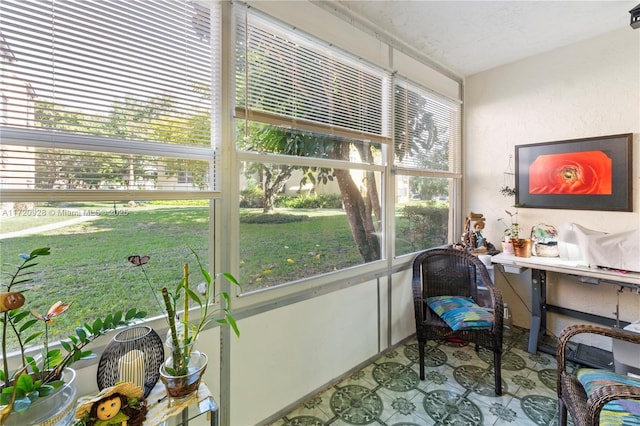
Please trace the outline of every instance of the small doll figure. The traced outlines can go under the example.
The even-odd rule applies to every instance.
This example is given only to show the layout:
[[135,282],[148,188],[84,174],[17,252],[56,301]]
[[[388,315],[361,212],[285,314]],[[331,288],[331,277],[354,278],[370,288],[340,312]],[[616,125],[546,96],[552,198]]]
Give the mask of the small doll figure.
[[78,420],[73,426],[140,426],[146,417],[146,404],[142,398],[143,392],[141,388],[129,382],[125,382],[102,390],[100,393],[90,400],[82,404],[76,411],[75,416]]

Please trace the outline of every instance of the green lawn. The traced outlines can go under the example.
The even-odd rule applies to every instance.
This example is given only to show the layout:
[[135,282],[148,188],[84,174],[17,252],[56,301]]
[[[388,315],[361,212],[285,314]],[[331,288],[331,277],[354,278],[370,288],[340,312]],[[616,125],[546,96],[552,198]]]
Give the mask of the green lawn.
[[[55,301],[72,302],[72,307],[62,316],[56,319],[51,327],[52,339],[65,337],[74,326],[118,310],[127,310],[132,307],[147,311],[149,316],[161,314],[156,300],[162,286],[173,287],[182,279],[184,262],[191,265],[191,283],[196,284],[200,280],[190,248],[194,249],[205,263],[208,257],[209,237],[209,208],[207,202],[190,203],[140,203],[135,206],[87,203],[35,209],[45,213],[38,216],[8,215],[0,217],[0,233],[39,228],[37,233],[0,239],[2,284],[6,285],[21,260],[17,255],[41,247],[51,247],[51,256],[42,257],[25,294],[28,308],[44,314]],[[238,277],[244,293],[361,264],[362,258],[355,245],[345,213],[339,209],[278,209],[279,215],[264,217],[259,209],[242,209],[240,231],[240,273]],[[446,234],[446,228],[432,230],[428,227],[446,220],[446,210],[426,206],[419,216],[426,225],[420,228],[420,220],[412,225],[399,211],[397,215],[397,252],[413,252],[416,245],[427,246],[441,244],[438,239],[431,240],[430,234]],[[151,283],[151,289],[141,269],[127,262],[130,255],[149,255],[151,260],[144,266]],[[90,212],[86,221],[72,214],[78,211]],[[43,230],[43,226],[57,223],[58,227]],[[301,220],[291,221],[292,215]]]
[[[43,313],[56,301],[73,302],[72,307],[51,326],[52,339],[65,337],[74,326],[119,309],[126,310],[134,306],[151,314],[160,313],[153,293],[144,279],[142,271],[126,261],[129,255],[147,255],[152,256],[145,269],[157,294],[162,286],[175,286],[181,278],[184,263],[188,262],[195,273],[195,262],[189,250],[190,246],[206,261],[208,242],[208,207],[192,206],[143,205],[131,208],[119,208],[128,214],[111,215],[114,206],[81,206],[101,212],[88,220],[33,234],[0,240],[0,253],[2,257],[2,284],[8,284],[7,274],[15,271],[15,265],[21,263],[18,253],[27,253],[38,247],[51,247],[51,256],[42,257],[26,293],[28,309]],[[295,210],[296,214],[306,215],[308,219],[301,222],[265,224],[241,224],[241,269],[239,279],[245,292],[362,263],[362,259],[354,245],[344,211]],[[2,233],[29,228],[29,223],[21,217],[2,218]],[[33,218],[32,226],[43,226],[42,218]],[[46,217],[63,217],[52,213]],[[195,274],[191,282],[197,283]]]

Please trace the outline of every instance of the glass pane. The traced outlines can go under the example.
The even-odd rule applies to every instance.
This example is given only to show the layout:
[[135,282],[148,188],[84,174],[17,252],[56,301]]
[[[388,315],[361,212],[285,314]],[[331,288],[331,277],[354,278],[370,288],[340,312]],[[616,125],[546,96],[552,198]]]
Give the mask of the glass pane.
[[357,170],[336,170],[321,171],[291,166],[261,163],[242,163],[241,169],[240,226],[240,280],[243,292],[249,292],[297,280],[354,266],[381,259],[381,233],[380,200],[382,196],[379,191],[382,174]]
[[27,147],[4,145],[0,150],[0,188],[15,189],[83,189],[162,190],[208,190],[210,186],[209,162],[205,161],[146,156],[133,154],[123,154]]
[[426,91],[405,83],[405,85],[395,85],[394,96],[395,96],[394,113],[395,126],[394,131],[394,161],[397,166],[408,168],[449,172],[458,172],[460,163],[458,153],[460,142],[460,105],[453,103]]
[[396,180],[395,233],[395,252],[396,256],[402,255],[449,243],[450,215],[450,201],[452,193],[453,180],[446,178],[419,177],[398,175]]
[[381,143],[349,139],[318,133],[308,132],[255,122],[246,122],[242,120],[236,120],[237,130],[237,145],[239,150],[250,151],[267,152],[293,156],[340,160],[363,164],[382,164],[384,159]]
[[128,140],[152,140],[170,144],[210,146],[209,118],[211,114],[212,47],[210,42],[212,14],[208,7],[185,1],[135,2],[113,1],[80,2],[62,1],[3,0],[2,35],[3,69],[2,124],[9,126],[50,129],[84,135],[109,135]]
[[301,37],[299,31],[295,32],[248,12],[247,16],[242,12],[237,15],[236,27],[238,31],[236,38],[236,104],[249,110],[271,112],[294,119],[301,119],[381,136],[389,136],[390,129],[389,120],[389,74],[381,69],[364,63],[344,53],[310,37]]
[[[208,264],[209,216],[209,200],[193,201],[180,200],[158,201],[119,200],[104,203],[86,202],[2,204],[0,212],[0,246],[3,260],[1,268],[3,292],[10,281],[10,276],[22,262],[18,254],[29,253],[37,248],[50,247],[51,255],[38,258],[31,282],[17,285],[11,290],[18,291],[25,290],[25,309],[45,314],[56,301],[71,302],[72,306],[49,326],[49,339],[53,341],[74,334],[75,326],[101,318],[117,310],[127,310],[133,307],[148,312],[147,318],[161,313],[158,303],[161,298],[160,289],[164,286],[173,289],[183,277],[183,264],[190,263],[192,282],[196,283],[201,280],[191,248],[196,251],[204,264]],[[136,266],[128,260],[129,256],[149,256],[148,264]],[[9,348],[17,350],[16,339],[11,339]],[[29,335],[38,328],[39,324],[30,329]]]

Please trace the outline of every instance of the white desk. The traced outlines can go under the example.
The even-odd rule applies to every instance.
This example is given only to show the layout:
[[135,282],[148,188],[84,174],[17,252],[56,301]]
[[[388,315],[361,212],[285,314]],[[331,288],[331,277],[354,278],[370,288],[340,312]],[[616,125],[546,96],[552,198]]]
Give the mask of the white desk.
[[528,348],[528,352],[536,353],[538,346],[541,331],[546,330],[546,312],[554,312],[605,325],[623,327],[629,323],[623,322],[617,323],[617,319],[609,318],[548,304],[546,300],[546,272],[550,271],[577,277],[579,281],[591,284],[604,283],[631,288],[634,291],[640,293],[640,273],[624,273],[607,270],[592,268],[578,262],[565,260],[558,258],[535,257],[525,258],[501,253],[492,257],[492,262],[503,265],[506,272],[519,273],[526,269],[531,269],[531,289],[532,301],[530,334]]

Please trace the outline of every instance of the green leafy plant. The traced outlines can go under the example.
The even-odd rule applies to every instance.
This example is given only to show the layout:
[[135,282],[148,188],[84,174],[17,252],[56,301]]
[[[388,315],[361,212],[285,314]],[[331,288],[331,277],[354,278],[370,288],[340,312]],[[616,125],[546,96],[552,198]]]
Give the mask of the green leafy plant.
[[[189,283],[189,271],[188,264],[185,264],[183,277],[174,289],[170,290],[166,287],[161,288],[162,302],[158,301],[164,311],[169,328],[169,333],[166,343],[170,350],[172,359],[172,366],[165,368],[170,375],[181,376],[187,374],[189,362],[194,345],[200,333],[212,322],[229,325],[239,339],[240,332],[230,308],[231,299],[227,292],[222,291],[217,295],[215,291],[215,283],[218,278],[223,277],[230,283],[239,287],[240,285],[234,276],[229,273],[220,273],[212,277],[209,271],[205,268],[196,252],[192,249],[192,253],[195,257],[199,272],[205,281],[194,288]],[[155,291],[149,279],[144,266],[149,260],[149,256],[142,256],[143,262],[140,256],[130,256],[129,261],[142,270],[146,281],[150,288]],[[193,323],[189,319],[189,313],[191,305],[197,307],[197,319]],[[221,304],[215,305],[215,297],[219,295]],[[178,318],[178,311],[183,308],[182,318]]]
[[[2,414],[7,414],[11,411],[24,412],[40,397],[47,396],[64,383],[60,380],[63,369],[82,359],[94,358],[95,354],[84,348],[98,337],[118,327],[127,325],[134,321],[145,317],[146,313],[133,308],[125,313],[119,311],[75,327],[75,334],[60,342],[60,348],[51,348],[48,339],[49,327],[55,317],[63,314],[72,304],[59,301],[53,304],[46,314],[26,310],[26,299],[23,294],[27,289],[27,285],[33,281],[38,257],[50,255],[50,247],[34,249],[30,254],[19,254],[22,262],[11,275],[7,284],[2,284],[3,290],[0,307],[2,312],[0,319],[2,327],[2,368],[0,372],[0,379],[3,383],[0,395],[0,405],[6,406]],[[8,333],[12,333],[17,340],[20,350],[20,366],[11,371],[7,357]],[[44,335],[43,343],[39,355],[35,357],[25,355],[28,345]],[[44,330],[38,329],[37,324],[43,324]]]
[[504,223],[503,218],[497,219],[505,225],[504,236],[512,240],[517,240],[521,238],[519,238],[520,230],[520,226],[518,222],[518,213],[517,209],[514,213],[506,210],[505,211],[510,217],[510,224],[508,225]]

